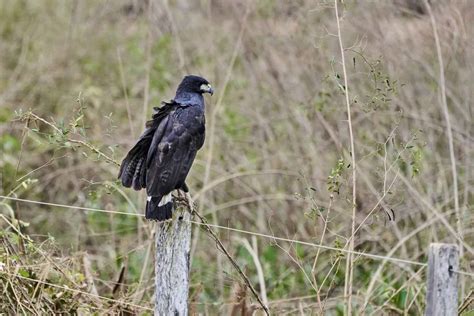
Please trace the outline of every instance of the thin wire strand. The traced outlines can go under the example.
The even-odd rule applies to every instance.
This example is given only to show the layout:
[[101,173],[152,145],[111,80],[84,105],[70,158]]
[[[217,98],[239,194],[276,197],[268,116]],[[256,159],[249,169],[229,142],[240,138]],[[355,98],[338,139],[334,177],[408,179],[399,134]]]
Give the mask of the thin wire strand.
[[[206,225],[214,228],[223,229],[240,233],[252,235],[262,237],[279,241],[283,241],[298,244],[329,250],[341,252],[345,253],[349,253],[361,256],[363,256],[375,259],[386,260],[402,263],[415,265],[422,266],[427,266],[427,264],[425,263],[418,262],[405,259],[402,259],[367,253],[362,252],[354,251],[323,245],[321,245],[309,242],[274,236],[261,233],[247,231],[229,227],[211,224],[206,224]],[[194,224],[203,225],[202,223],[194,221],[189,221]]]
[[0,198],[21,202],[44,205],[48,206],[52,206],[71,209],[76,209],[88,211],[91,211],[107,213],[123,215],[135,216],[140,217],[144,217],[144,215],[142,214],[125,212],[109,210],[93,208],[83,207],[78,206],[61,204],[45,202],[18,198],[6,196],[0,196]]
[[[303,241],[269,235],[261,233],[247,231],[229,227],[212,224],[207,224],[210,227],[232,231],[245,234],[252,235],[275,240],[289,242],[328,250],[354,254],[381,260],[385,260],[421,266],[426,266],[428,264],[404,259],[402,259],[367,253],[343,249],[329,246],[321,245]],[[0,198],[22,202],[51,206],[89,211],[136,216],[143,217],[143,214],[132,213],[109,210],[76,206],[54,203],[45,202],[23,199],[12,197],[0,196]],[[203,223],[191,220],[190,222],[197,225],[204,226]]]
[[474,278],[474,273],[467,272],[463,271],[456,270],[452,270],[452,272],[462,275],[469,276]]
[[[426,267],[428,263],[424,263],[410,260],[374,254],[356,251],[352,251],[324,245],[317,244],[309,242],[280,237],[256,232],[247,231],[235,228],[207,223],[207,224],[191,220],[188,222],[201,226],[206,226],[231,231],[238,233],[257,236],[277,241],[281,241],[304,245],[307,246],[345,253],[351,253],[356,255],[379,260],[386,260],[388,261],[419,266]],[[107,213],[143,217],[145,216],[142,214],[132,213],[117,211],[92,208],[45,202],[12,197],[4,196],[0,196],[3,199],[35,204],[59,207],[64,208]],[[452,272],[468,276],[474,277],[474,273],[462,271],[454,270]]]
[[127,302],[113,299],[106,297],[90,293],[75,289],[43,281],[31,278],[25,277],[21,275],[17,274],[9,273],[5,271],[0,271],[0,273],[11,276],[12,277],[16,277],[27,280],[46,285],[62,289],[68,291],[74,292],[92,297],[97,298],[116,303],[145,310],[148,310],[153,311],[153,309],[148,307],[142,306]]

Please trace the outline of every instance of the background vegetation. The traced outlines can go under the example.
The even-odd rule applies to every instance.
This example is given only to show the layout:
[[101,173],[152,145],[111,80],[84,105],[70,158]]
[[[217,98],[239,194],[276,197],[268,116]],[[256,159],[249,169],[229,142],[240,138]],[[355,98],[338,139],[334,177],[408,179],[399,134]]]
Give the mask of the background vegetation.
[[[338,5],[349,90],[345,88],[334,1],[183,1],[107,1],[1,0],[0,7],[0,111],[1,186],[0,309],[8,313],[99,313],[150,314],[153,303],[153,225],[140,217],[96,212],[9,200],[5,196],[44,202],[143,214],[144,194],[122,188],[116,180],[119,162],[143,130],[144,123],[161,100],[171,99],[184,73],[202,74],[212,82],[218,93],[207,101],[207,138],[188,179],[200,211],[213,224],[340,248],[346,247],[352,231],[352,167],[356,167],[356,207],[354,248],[359,251],[426,263],[430,242],[447,242],[461,244],[461,270],[472,272],[474,231],[473,196],[474,119],[473,108],[473,1],[432,1],[432,13],[418,1],[348,1]],[[219,229],[220,238],[245,271],[274,314],[344,314],[346,254]],[[419,315],[424,311],[426,269],[419,266],[355,256],[352,286],[352,307],[356,314]],[[258,307],[237,274],[205,233],[196,225],[193,236],[190,308],[194,313],[210,314],[250,313]],[[459,303],[468,312],[474,280],[462,276]],[[345,96],[349,91],[356,165],[352,166]],[[445,80],[441,79],[435,35],[439,37]]]

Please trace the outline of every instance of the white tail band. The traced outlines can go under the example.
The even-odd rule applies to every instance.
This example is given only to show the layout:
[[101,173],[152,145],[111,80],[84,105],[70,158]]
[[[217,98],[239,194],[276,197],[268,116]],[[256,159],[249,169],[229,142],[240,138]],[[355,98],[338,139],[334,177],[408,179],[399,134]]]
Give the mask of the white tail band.
[[163,196],[158,205],[160,207],[167,204],[172,201],[172,194],[170,193],[168,194],[164,196]]

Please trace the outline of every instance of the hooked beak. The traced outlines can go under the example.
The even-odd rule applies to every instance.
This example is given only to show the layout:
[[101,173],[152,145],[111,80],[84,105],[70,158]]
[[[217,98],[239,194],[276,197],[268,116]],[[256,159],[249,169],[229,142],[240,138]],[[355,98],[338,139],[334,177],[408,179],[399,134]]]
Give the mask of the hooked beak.
[[204,93],[210,93],[208,94],[212,95],[214,94],[214,90],[210,84],[202,84],[200,88],[201,92]]

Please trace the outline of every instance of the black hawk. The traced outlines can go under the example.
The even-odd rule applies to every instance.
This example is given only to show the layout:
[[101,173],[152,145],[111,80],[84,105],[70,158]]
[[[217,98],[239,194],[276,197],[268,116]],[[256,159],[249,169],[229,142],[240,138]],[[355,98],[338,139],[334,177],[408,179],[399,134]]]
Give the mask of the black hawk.
[[213,94],[213,89],[207,80],[201,77],[193,75],[187,75],[179,85],[174,99],[168,102],[162,102],[162,108],[154,107],[155,112],[152,116],[152,120],[148,121],[144,132],[122,162],[118,178],[121,179],[123,185],[138,190],[146,187],[147,199],[145,217],[148,219],[162,221],[172,217],[173,203],[171,192],[176,189],[182,189],[185,193],[189,191],[185,181],[198,150],[202,147],[205,137],[205,106],[203,94],[208,93]]

